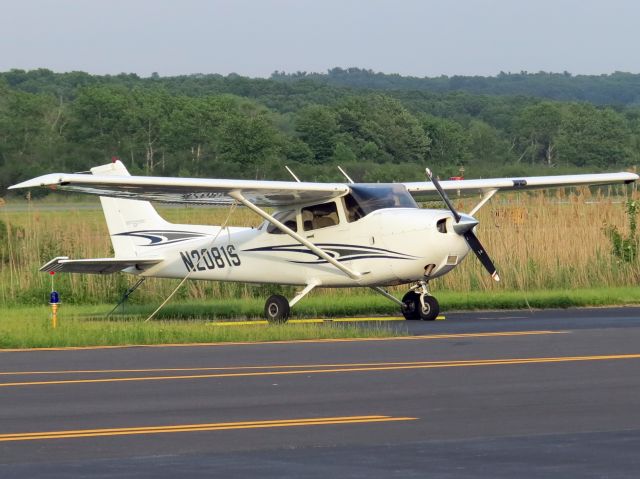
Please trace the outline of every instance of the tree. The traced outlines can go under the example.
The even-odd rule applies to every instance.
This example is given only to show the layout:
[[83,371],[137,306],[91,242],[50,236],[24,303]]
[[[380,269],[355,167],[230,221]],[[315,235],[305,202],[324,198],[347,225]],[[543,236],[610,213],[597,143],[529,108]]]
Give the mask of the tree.
[[483,121],[475,120],[470,123],[468,131],[469,145],[469,150],[473,163],[488,165],[504,162],[508,155],[508,148],[506,142],[499,136],[499,132]]
[[265,167],[267,163],[277,158],[280,150],[277,132],[268,121],[265,115],[252,116],[248,117],[237,115],[225,120],[221,128],[220,149],[220,155],[223,160],[247,166]]
[[100,152],[105,161],[113,156],[121,154],[130,127],[128,123],[130,114],[129,93],[121,88],[101,86],[93,86],[82,89],[70,109],[70,120],[66,136],[69,141],[77,145],[88,147],[92,150]]
[[466,132],[461,124],[453,120],[445,119],[429,115],[426,115],[421,118],[421,123],[426,135],[431,139],[430,147],[426,157],[429,164],[434,166],[447,165],[464,165],[468,160],[470,155],[469,148],[469,139]]
[[171,127],[169,119],[174,107],[174,97],[169,96],[165,90],[159,89],[145,90],[137,89],[131,92],[128,112],[126,120],[130,128],[130,132],[135,145],[144,149],[145,174],[152,174],[159,163],[165,170],[166,152],[166,138]]
[[59,154],[64,142],[61,133],[63,128],[65,111],[64,104],[57,104],[55,98],[41,94],[30,94],[11,90],[0,84],[0,187],[6,187],[25,176],[32,176],[39,173],[43,164],[52,167],[61,164]]
[[365,160],[400,163],[405,162],[423,162],[429,149],[430,141],[417,119],[397,100],[384,95],[368,95],[363,97],[349,96],[337,105],[337,117],[340,132],[344,134],[343,138],[348,138],[345,144],[351,148],[357,156]]
[[331,158],[333,162],[339,165],[344,164],[351,162],[356,161],[356,156],[352,150],[348,146],[341,142],[338,142],[334,150],[333,154]]
[[558,141],[558,156],[563,161],[576,166],[594,166],[603,168],[615,164],[626,164],[631,157],[629,149],[632,140],[631,135],[623,116],[609,108],[600,109],[588,104],[570,104],[566,109],[564,114]]
[[336,146],[335,138],[338,131],[338,126],[335,113],[330,108],[319,105],[311,105],[300,110],[296,116],[295,123],[295,130],[298,134],[300,139],[307,144],[313,153],[316,163],[323,163],[329,160],[333,153]]
[[560,108],[557,104],[549,102],[541,102],[537,104],[527,107],[523,109],[516,123],[517,133],[522,150],[522,154],[520,158],[528,157],[532,163],[543,163],[550,167],[554,165],[556,153],[556,144],[562,121],[562,113]]

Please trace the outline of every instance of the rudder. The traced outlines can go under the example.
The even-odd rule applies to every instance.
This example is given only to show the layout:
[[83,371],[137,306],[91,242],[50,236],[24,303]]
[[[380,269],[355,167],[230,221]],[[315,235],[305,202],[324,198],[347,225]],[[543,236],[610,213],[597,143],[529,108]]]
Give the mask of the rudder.
[[[129,258],[138,256],[138,249],[133,236],[121,235],[125,233],[135,231],[152,230],[166,227],[169,223],[160,216],[150,202],[146,201],[115,198],[101,196],[100,200],[116,258],[121,257]],[[122,162],[118,160],[112,163],[92,168],[90,173],[97,175],[131,176]]]

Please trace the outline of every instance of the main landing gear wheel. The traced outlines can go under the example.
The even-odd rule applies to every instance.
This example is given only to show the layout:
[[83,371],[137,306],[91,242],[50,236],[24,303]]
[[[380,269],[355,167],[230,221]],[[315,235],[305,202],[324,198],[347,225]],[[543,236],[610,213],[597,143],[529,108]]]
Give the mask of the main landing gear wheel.
[[422,306],[421,299],[421,295],[414,291],[409,291],[404,296],[402,300],[403,304],[401,309],[404,317],[408,320],[418,320],[431,321],[436,319],[439,313],[439,304],[435,297],[427,295],[424,295],[424,307]]
[[420,318],[419,310],[421,305],[420,304],[420,299],[419,294],[413,291],[409,291],[403,296],[402,301],[402,305],[401,309],[402,313],[406,320],[419,320]]
[[290,308],[288,300],[284,297],[280,295],[272,295],[266,300],[264,311],[264,315],[269,323],[286,323],[290,313]]

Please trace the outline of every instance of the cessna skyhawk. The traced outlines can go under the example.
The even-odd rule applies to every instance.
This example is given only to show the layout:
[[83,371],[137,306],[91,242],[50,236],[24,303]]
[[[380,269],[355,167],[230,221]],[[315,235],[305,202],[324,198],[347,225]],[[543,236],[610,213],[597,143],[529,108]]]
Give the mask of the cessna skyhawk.
[[[347,175],[348,183],[324,183],[131,176],[120,160],[90,169],[92,174],[48,174],[14,185],[10,189],[40,187],[99,195],[115,254],[114,258],[80,259],[56,257],[43,266],[40,271],[103,274],[123,272],[137,276],[294,285],[303,287],[291,300],[279,295],[272,295],[265,303],[265,315],[270,322],[285,322],[293,306],[316,287],[369,287],[397,303],[406,319],[434,320],[439,312],[438,301],[429,293],[428,282],[451,271],[473,250],[494,280],[499,281],[498,272],[474,232],[478,222],[473,216],[497,191],[516,191],[567,186],[629,183],[637,180],[639,175],[624,172],[599,174],[439,181],[427,170],[430,181],[420,182],[367,184],[353,183]],[[259,228],[241,227],[183,225],[168,223],[158,213],[149,201],[212,205],[237,204],[245,206],[265,220]],[[467,214],[459,213],[449,200],[446,191],[479,196],[479,203]],[[421,209],[412,196],[439,195],[449,209]],[[383,287],[403,284],[413,284],[401,300],[388,293]]]

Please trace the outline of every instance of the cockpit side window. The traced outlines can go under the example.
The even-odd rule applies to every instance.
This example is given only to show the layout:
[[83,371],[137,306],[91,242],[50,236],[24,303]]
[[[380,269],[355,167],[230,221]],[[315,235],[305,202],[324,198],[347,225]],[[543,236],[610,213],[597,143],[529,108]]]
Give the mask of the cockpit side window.
[[[272,216],[276,219],[295,232],[297,232],[296,211],[294,210],[288,210],[286,211],[281,211],[277,212]],[[271,223],[268,223],[267,228],[267,232],[273,234],[285,234],[278,227]]]
[[354,197],[350,193],[344,197],[345,211],[348,222],[353,222],[358,220],[365,216],[364,212]]
[[314,230],[337,225],[339,220],[336,202],[331,202],[302,208],[301,213],[302,225],[304,231]]

